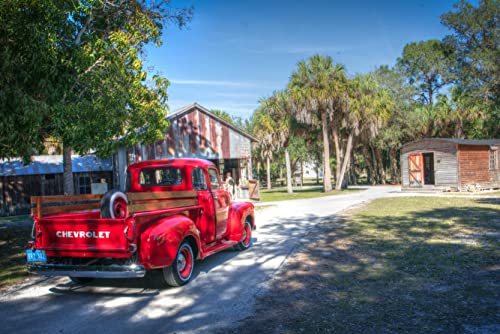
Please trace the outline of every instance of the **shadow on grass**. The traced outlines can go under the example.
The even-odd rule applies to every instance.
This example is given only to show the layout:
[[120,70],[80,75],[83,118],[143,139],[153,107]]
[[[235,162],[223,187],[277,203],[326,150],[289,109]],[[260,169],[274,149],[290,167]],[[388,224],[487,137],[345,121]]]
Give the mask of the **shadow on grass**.
[[[233,333],[325,333],[329,332],[342,333],[447,333],[464,332],[464,325],[472,329],[491,328],[500,322],[498,314],[498,273],[499,267],[498,240],[494,236],[499,227],[493,222],[500,213],[498,205],[462,200],[454,200],[432,199],[424,206],[419,206],[418,198],[413,205],[419,209],[389,214],[383,211],[399,207],[391,200],[376,201],[373,206],[348,220],[313,215],[280,219],[259,229],[260,235],[266,235],[265,240],[255,240],[255,246],[244,252],[222,252],[200,262],[193,281],[181,288],[162,290],[144,280],[129,280],[112,283],[102,279],[82,288],[66,281],[50,282],[37,290],[41,295],[1,300],[0,311],[6,320],[2,329],[7,332],[28,332],[35,328],[41,332],[112,332],[128,333],[147,332],[208,332],[217,326],[228,327],[236,325],[224,312],[241,309],[243,305],[253,306],[254,297],[259,295],[255,315],[243,321]],[[272,261],[281,261],[290,255],[288,263],[276,274]],[[397,199],[402,206],[408,206],[410,199]],[[269,288],[261,287],[276,275]],[[51,289],[52,293],[39,292],[44,289]],[[219,333],[231,332],[226,328]]]
[[435,199],[426,202],[422,209],[409,210],[405,213],[379,214],[387,206],[399,207],[394,201],[405,204],[407,199],[377,201],[358,214],[342,223],[319,224],[310,235],[314,238],[304,242],[304,250],[292,256],[273,282],[269,293],[258,299],[256,315],[244,320],[233,333],[275,332],[292,333],[494,333],[500,332],[500,315],[498,311],[500,268],[499,240],[500,236],[500,208],[497,201],[483,200],[454,200],[450,201]]
[[10,227],[0,226],[0,289],[4,288],[8,285],[15,283],[27,277],[26,265],[26,258],[25,251],[27,243],[30,237],[31,229],[30,227]]

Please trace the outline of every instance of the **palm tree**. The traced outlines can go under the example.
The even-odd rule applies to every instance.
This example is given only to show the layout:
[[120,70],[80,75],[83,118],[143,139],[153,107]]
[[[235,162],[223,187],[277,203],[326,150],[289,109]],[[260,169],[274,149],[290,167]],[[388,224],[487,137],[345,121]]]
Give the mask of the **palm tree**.
[[260,108],[255,111],[254,116],[253,129],[252,133],[260,140],[257,145],[259,150],[261,154],[261,158],[266,160],[267,170],[267,189],[271,189],[271,178],[270,167],[271,161],[275,148],[275,143],[273,135],[274,122],[268,113],[264,109]]
[[347,129],[347,141],[345,151],[342,160],[338,160],[338,163],[341,167],[338,179],[337,178],[336,189],[339,190],[347,187],[347,183],[343,181],[349,164],[352,152],[354,138],[359,136],[362,131],[370,133],[371,138],[376,137],[380,128],[385,124],[394,106],[392,99],[388,91],[379,87],[374,78],[370,75],[359,75],[354,79],[349,81],[349,90],[350,102],[346,111],[343,119]]
[[290,102],[288,91],[277,91],[270,97],[261,101],[261,106],[269,115],[274,122],[274,126],[271,130],[271,134],[278,149],[284,148],[287,179],[287,193],[293,193],[292,182],[292,175],[289,150],[288,149],[292,132],[292,106]]
[[330,122],[334,123],[336,112],[343,109],[348,99],[345,87],[347,80],[344,68],[342,65],[334,63],[330,56],[315,55],[310,58],[298,63],[296,71],[292,74],[289,85],[289,89],[292,100],[294,104],[294,115],[300,121],[309,124],[317,125],[321,124],[322,131],[324,176],[323,183],[324,191],[328,192],[332,190],[331,179],[329,137],[328,131]]

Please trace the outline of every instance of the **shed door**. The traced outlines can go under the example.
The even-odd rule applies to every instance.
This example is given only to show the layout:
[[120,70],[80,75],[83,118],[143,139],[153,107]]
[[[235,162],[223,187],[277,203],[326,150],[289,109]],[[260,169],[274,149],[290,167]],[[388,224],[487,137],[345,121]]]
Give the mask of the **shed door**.
[[411,187],[418,187],[422,186],[423,172],[423,158],[422,154],[412,154],[408,156],[409,176],[409,182]]

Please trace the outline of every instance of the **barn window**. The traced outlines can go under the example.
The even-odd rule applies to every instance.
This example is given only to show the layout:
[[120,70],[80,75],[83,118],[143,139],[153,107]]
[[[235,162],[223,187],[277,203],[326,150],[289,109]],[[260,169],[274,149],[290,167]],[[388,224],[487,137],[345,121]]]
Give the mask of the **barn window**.
[[91,192],[91,181],[90,176],[83,175],[78,177],[78,188],[79,194],[90,194]]
[[494,170],[498,168],[498,150],[490,150],[489,168],[490,170]]

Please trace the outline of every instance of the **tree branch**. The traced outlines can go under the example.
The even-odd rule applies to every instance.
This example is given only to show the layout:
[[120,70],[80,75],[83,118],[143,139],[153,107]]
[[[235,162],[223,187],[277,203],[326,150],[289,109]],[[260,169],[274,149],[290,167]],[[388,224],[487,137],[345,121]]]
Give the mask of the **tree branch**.
[[79,31],[75,40],[75,44],[78,46],[80,45],[82,36],[88,29],[93,19],[93,15],[92,10],[91,10],[86,22],[84,26]]

